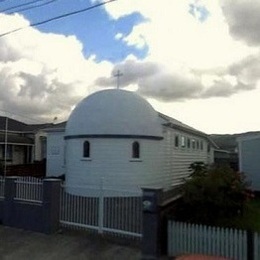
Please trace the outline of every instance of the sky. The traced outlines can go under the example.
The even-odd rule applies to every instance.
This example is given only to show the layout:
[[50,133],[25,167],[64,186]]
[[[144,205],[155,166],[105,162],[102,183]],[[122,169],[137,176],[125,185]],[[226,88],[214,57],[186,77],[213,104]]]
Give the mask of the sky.
[[[31,25],[67,13],[84,9],[102,2],[98,0],[38,0],[31,4],[32,0],[0,0],[0,113],[23,121],[46,122],[53,122],[54,118],[58,118],[57,123],[67,119],[70,113],[77,103],[90,94],[103,89],[116,87],[116,79],[113,75],[119,70],[123,75],[120,79],[120,88],[135,91],[147,100],[158,111],[163,113],[206,133],[228,134],[260,130],[260,117],[256,115],[260,107],[260,0],[236,0],[236,4],[230,0],[152,0],[117,0],[97,8],[33,27]],[[25,29],[1,37],[1,35],[23,27]]]

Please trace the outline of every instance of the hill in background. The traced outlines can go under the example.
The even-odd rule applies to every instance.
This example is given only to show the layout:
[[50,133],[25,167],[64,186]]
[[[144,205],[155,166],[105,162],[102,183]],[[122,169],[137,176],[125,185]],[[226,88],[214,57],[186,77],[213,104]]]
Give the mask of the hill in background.
[[260,134],[260,131],[257,131],[253,132],[249,132],[237,134],[211,134],[210,136],[213,141],[218,145],[221,150],[226,150],[232,152],[237,152],[237,141],[236,141],[238,137],[250,135],[256,134]]

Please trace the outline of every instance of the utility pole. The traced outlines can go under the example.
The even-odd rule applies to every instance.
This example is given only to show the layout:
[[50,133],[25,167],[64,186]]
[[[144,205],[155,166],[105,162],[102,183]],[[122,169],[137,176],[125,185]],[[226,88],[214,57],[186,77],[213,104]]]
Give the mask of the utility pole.
[[7,153],[8,137],[8,117],[6,117],[5,124],[5,140],[4,153],[5,157],[4,155],[4,177],[6,177],[6,173],[7,167],[6,162],[7,164]]

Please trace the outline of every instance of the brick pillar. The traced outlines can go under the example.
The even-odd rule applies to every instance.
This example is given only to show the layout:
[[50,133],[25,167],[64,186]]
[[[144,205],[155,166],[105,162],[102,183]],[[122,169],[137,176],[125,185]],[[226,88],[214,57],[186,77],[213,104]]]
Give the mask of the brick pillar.
[[153,260],[158,259],[161,254],[161,227],[160,210],[159,206],[161,202],[162,192],[162,188],[143,188],[143,228],[142,251],[142,259]]
[[43,181],[43,222],[44,220],[43,228],[43,232],[47,234],[53,233],[58,231],[59,230],[60,204],[60,199],[61,181],[57,179],[47,179]]
[[15,219],[16,219],[14,207],[14,199],[16,195],[16,185],[15,180],[16,182],[17,177],[6,177],[5,180],[5,185],[4,204],[3,221],[3,225],[10,226],[14,226],[15,224]]

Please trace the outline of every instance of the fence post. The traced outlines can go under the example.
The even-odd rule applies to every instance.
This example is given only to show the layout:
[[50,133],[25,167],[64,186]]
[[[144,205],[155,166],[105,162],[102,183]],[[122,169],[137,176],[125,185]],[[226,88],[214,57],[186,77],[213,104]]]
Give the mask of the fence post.
[[103,177],[100,182],[99,194],[98,205],[98,232],[99,234],[103,234],[104,218],[104,196],[103,181],[104,183]]
[[14,199],[16,195],[16,185],[15,181],[17,180],[17,177],[7,177],[5,178],[4,197],[4,209],[3,220],[3,224],[7,226],[14,226],[16,217],[15,215],[14,204]]
[[147,259],[151,260],[156,259],[161,255],[161,247],[160,243],[161,239],[160,237],[161,233],[160,208],[159,205],[161,201],[162,193],[162,188],[143,188],[143,228],[142,251],[142,259]]
[[58,231],[59,227],[59,223],[60,201],[60,197],[61,181],[57,179],[45,179],[43,182],[43,232],[48,234],[51,233]]
[[254,260],[254,233],[252,230],[247,230],[247,260]]

